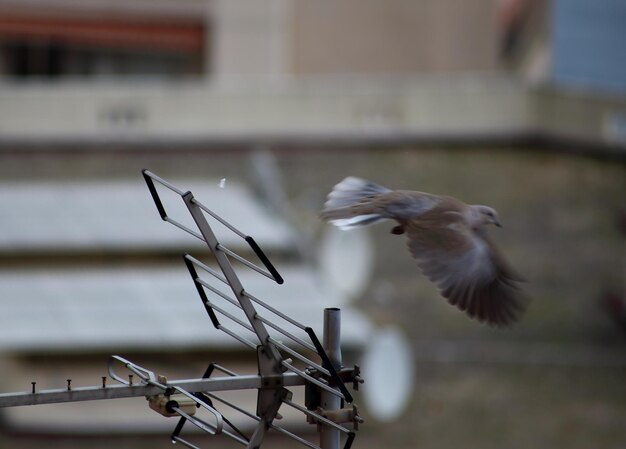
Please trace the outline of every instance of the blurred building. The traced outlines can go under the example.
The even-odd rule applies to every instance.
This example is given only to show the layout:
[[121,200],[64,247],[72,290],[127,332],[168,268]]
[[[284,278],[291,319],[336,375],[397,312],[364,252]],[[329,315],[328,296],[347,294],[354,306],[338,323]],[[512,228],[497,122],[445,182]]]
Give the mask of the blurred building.
[[107,2],[103,1],[46,0],[4,1],[0,2],[1,73],[16,78],[43,77],[47,78],[125,76],[139,75],[152,77],[203,76],[218,78],[236,75],[251,75],[276,78],[317,74],[358,73],[391,74],[450,71],[493,71],[497,66],[496,33],[492,0],[482,0],[477,2],[429,1],[416,2],[396,0],[388,2],[346,0],[327,4],[288,0],[274,0],[258,2],[208,0]]
[[[148,1],[0,0],[0,148],[94,146],[151,147],[173,144],[203,148],[232,144],[249,147],[256,144],[440,142],[452,144],[491,141],[516,143],[561,141],[604,150],[622,146],[625,139],[623,96],[597,93],[582,87],[618,87],[623,59],[618,57],[620,5],[613,1],[616,19],[608,25],[610,39],[586,39],[583,34],[602,27],[602,15],[586,14],[572,2],[482,0],[470,2],[397,0],[386,2],[346,0],[326,4],[294,0],[240,1]],[[593,77],[598,85],[582,82]]]
[[294,0],[270,0],[258,2],[207,0],[106,2],[99,0],[78,1],[70,0],[1,0],[0,7],[0,74],[14,79],[43,78],[47,79],[121,77],[164,78],[197,77],[218,78],[247,75],[278,79],[297,76],[352,74],[401,75],[470,72],[486,74],[509,68],[536,79],[609,90],[624,90],[625,70],[621,47],[626,8],[619,0],[599,4],[582,1],[538,0],[482,0],[463,2],[426,0],[418,2],[398,0],[388,2],[345,0],[326,4]]

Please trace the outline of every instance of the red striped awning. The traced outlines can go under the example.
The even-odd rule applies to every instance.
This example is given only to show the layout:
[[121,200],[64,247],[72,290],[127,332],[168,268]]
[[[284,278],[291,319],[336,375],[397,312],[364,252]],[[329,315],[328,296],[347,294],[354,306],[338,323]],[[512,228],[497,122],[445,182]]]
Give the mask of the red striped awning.
[[200,22],[168,22],[155,20],[96,18],[81,18],[73,17],[67,18],[14,15],[4,13],[0,15],[0,40],[12,39],[51,42],[61,42],[67,44],[113,48],[156,49],[164,51],[187,52],[191,53],[201,51],[204,44],[204,24]]

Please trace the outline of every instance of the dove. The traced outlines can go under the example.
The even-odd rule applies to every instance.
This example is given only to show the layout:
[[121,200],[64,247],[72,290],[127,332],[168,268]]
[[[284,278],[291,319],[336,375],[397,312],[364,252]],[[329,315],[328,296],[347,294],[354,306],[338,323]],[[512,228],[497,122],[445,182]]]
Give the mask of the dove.
[[481,322],[500,327],[508,325],[518,320],[526,305],[526,298],[522,295],[520,283],[524,281],[509,265],[487,236],[486,227],[491,224],[501,228],[497,213],[493,208],[482,205],[469,205],[453,197],[408,190],[391,190],[372,182],[355,177],[347,177],[336,185],[329,194],[321,213],[321,218],[343,230],[348,230],[394,219],[397,225],[391,229],[391,234],[406,235],[409,252],[425,276],[438,287],[441,294],[451,304]]

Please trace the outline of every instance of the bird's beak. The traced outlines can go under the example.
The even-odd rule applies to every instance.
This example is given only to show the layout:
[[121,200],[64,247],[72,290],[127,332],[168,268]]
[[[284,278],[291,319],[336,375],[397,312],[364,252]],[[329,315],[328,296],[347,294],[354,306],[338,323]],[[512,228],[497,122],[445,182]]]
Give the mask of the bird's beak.
[[500,228],[502,228],[503,227],[501,223],[497,220],[494,220],[495,227],[496,226]]

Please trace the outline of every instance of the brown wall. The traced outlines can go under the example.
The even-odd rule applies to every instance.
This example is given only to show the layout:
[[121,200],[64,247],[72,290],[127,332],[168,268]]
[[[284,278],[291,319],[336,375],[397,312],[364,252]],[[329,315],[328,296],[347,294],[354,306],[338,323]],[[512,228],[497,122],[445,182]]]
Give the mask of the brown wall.
[[476,0],[469,2],[454,0],[353,0],[320,1],[295,0],[293,29],[293,70],[296,74],[349,73],[357,72],[402,74],[420,72],[495,71],[497,54],[496,0]]

